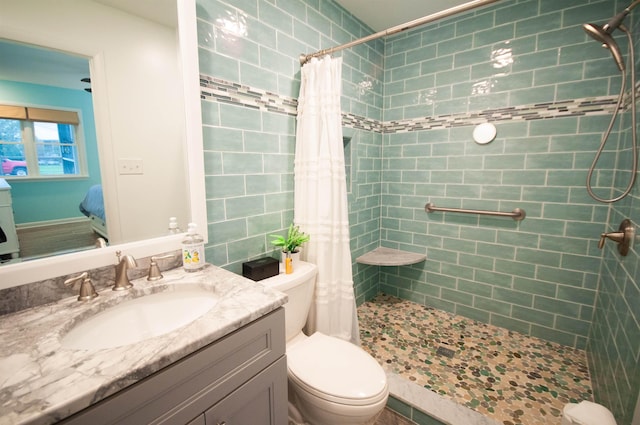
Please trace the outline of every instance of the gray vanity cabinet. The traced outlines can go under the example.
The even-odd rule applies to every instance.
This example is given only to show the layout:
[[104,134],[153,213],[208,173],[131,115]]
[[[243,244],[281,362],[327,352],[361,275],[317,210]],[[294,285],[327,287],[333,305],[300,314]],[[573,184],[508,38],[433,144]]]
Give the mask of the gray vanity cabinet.
[[109,424],[130,425],[150,424],[159,425],[287,425],[287,379],[285,351],[284,309],[279,309],[255,321],[123,390],[60,422],[66,425],[105,425]]

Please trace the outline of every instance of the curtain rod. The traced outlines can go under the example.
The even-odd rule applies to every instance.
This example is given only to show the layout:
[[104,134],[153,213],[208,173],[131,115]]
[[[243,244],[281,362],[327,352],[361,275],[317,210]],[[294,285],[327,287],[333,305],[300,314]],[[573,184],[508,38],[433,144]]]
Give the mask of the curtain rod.
[[475,0],[420,18],[387,29],[356,40],[340,45],[309,54],[300,54],[300,64],[303,65],[313,57],[319,57],[339,51],[382,37],[395,34],[436,20],[479,7],[487,5],[499,1],[497,0]]

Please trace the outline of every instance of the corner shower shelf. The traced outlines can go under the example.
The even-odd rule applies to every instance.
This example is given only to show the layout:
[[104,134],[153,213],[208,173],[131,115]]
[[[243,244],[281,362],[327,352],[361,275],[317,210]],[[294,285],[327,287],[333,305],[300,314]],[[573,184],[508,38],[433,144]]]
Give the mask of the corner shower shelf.
[[426,260],[426,255],[383,247],[379,247],[375,249],[357,258],[356,257],[356,262],[369,265],[388,266],[399,266],[415,264]]

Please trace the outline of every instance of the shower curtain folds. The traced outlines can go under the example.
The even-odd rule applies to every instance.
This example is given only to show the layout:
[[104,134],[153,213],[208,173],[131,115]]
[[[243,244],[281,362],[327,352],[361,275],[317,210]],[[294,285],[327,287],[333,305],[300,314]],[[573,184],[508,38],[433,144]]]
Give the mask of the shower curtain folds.
[[315,292],[306,329],[309,334],[317,331],[359,344],[358,323],[353,285],[345,169],[341,118],[341,76],[342,58],[326,58],[314,59],[302,67],[300,95],[298,101],[298,108],[294,170],[294,221],[310,238],[302,253],[302,258],[318,266]]

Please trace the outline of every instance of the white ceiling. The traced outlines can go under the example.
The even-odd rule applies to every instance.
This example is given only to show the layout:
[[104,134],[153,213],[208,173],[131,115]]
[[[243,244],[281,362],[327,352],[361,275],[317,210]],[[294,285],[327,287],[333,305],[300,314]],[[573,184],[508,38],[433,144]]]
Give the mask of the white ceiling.
[[[0,39],[0,58],[12,57],[12,61],[0,60],[0,79],[30,82],[44,81],[49,85],[55,85],[61,87],[80,89],[87,87],[86,83],[79,82],[80,78],[88,76],[88,63],[86,59],[65,55],[57,56],[52,52],[46,53],[48,57],[44,60],[41,55],[46,52],[40,49],[25,50],[18,54],[14,43],[3,43]],[[377,32],[450,8],[469,2],[469,0],[335,0],[341,5]],[[169,26],[176,26],[176,0],[93,0],[99,3]],[[67,70],[67,76],[53,81],[51,75],[65,73],[50,73],[53,67]]]
[[[339,4],[377,32],[398,25],[463,4],[473,2],[470,0],[336,0]],[[175,13],[175,0],[94,0],[94,1],[170,26],[176,26]]]
[[[340,5],[371,28],[376,32],[381,32],[393,27],[413,21],[427,16],[463,5],[482,2],[480,0],[334,0]],[[87,0],[97,2],[116,9],[169,26],[177,26],[176,9],[176,0]],[[228,0],[232,5],[234,0]]]
[[168,26],[174,27],[177,25],[176,10],[176,0],[93,0],[96,2],[118,9],[125,11],[133,15],[138,16]]
[[460,5],[472,2],[469,0],[335,0],[341,5],[355,16],[368,25],[377,32],[382,31],[394,26],[409,22],[416,19]]

